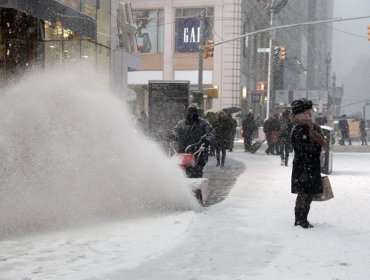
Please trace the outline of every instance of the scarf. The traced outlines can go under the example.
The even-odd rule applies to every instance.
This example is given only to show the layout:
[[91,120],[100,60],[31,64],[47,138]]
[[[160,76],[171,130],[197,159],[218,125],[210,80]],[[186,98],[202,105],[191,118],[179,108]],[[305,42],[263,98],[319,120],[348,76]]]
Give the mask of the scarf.
[[309,138],[311,143],[319,145],[323,148],[326,144],[326,141],[321,129],[320,126],[313,122],[311,117],[303,114],[298,114],[293,116],[293,123],[296,127],[296,125],[300,125],[307,126],[309,129]]

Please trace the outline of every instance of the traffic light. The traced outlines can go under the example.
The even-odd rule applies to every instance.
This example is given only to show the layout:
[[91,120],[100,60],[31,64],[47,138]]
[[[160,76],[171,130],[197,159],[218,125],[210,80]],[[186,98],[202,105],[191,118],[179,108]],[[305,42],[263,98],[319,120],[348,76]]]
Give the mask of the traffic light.
[[370,41],[370,23],[368,26],[368,33],[367,31],[368,35],[368,41]]
[[284,62],[286,58],[286,48],[282,47],[281,46],[279,56],[279,60],[282,62]]
[[263,91],[267,90],[267,82],[263,81],[261,82],[257,82],[256,85],[256,90],[260,90]]
[[214,48],[212,45],[211,47],[209,46],[214,44],[214,41],[212,40],[206,39],[205,42],[204,55],[204,59],[207,59],[209,57],[213,57]]
[[273,60],[276,61],[279,59],[280,49],[280,47],[278,46],[274,46],[273,49]]

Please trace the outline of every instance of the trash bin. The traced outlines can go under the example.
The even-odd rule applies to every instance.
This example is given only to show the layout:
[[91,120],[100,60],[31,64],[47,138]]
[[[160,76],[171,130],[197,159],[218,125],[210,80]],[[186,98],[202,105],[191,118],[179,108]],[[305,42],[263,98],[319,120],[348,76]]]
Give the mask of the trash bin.
[[332,171],[333,150],[334,129],[332,127],[326,126],[320,126],[322,130],[326,140],[325,148],[324,146],[322,151],[321,158],[321,163],[322,161],[321,168],[321,173],[328,174],[330,174]]

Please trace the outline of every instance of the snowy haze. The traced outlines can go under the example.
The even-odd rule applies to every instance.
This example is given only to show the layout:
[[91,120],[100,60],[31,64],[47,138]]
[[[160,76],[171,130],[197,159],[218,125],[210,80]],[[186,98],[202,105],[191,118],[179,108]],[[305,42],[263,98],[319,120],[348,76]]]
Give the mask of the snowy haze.
[[[189,211],[151,217],[96,224],[90,227],[13,239],[0,241],[0,280],[30,279],[35,280],[58,280],[62,279],[85,280],[165,280],[169,279],[184,280],[236,280],[264,280],[268,279],[301,280],[359,280],[370,279],[370,225],[368,221],[370,210],[369,168],[370,154],[334,154],[333,172],[330,176],[335,198],[326,202],[313,202],[308,219],[315,227],[309,230],[294,226],[294,206],[296,195],[290,194],[290,183],[291,167],[280,166],[280,157],[268,156],[262,151],[252,154],[236,151],[227,155],[225,170],[228,170],[228,157],[242,161],[246,166],[245,172],[241,174],[229,195],[223,202],[206,208],[200,212]],[[216,162],[211,158],[212,166]]]
[[[370,18],[334,23],[333,38],[332,71],[336,73],[337,78],[336,83],[337,86],[344,86],[344,97],[342,103],[344,105],[364,100],[370,101],[370,43],[367,39],[367,27],[370,23]],[[334,0],[334,17],[352,18],[353,17],[370,16],[370,0]],[[349,114],[359,112],[361,113],[364,102],[358,104],[342,107],[342,113]]]
[[187,185],[184,174],[174,163],[170,162],[158,147],[135,131],[131,118],[120,100],[111,94],[102,86],[100,77],[86,69],[78,67],[74,69],[69,66],[68,68],[33,74],[14,87],[0,93],[0,187],[0,240],[12,236],[62,228],[88,223],[140,216],[177,210],[188,210],[197,208],[197,203]]

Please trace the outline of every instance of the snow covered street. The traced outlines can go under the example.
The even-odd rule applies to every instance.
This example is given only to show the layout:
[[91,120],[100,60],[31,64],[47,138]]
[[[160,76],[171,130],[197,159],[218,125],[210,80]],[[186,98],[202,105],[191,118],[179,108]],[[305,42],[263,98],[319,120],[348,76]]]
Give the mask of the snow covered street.
[[225,280],[236,279],[368,279],[370,275],[370,225],[367,218],[370,211],[369,199],[370,191],[368,186],[370,153],[334,153],[333,172],[330,177],[335,198],[326,202],[313,202],[309,218],[315,228],[307,230],[293,226],[295,195],[290,194],[290,177],[291,167],[280,166],[279,157],[265,155],[260,151],[256,154],[237,152],[229,153],[228,157],[242,161],[247,167],[226,199],[222,202],[203,209],[199,212],[190,211],[98,224],[76,230],[61,231],[39,235],[0,241],[0,280],[31,279],[215,279]]

